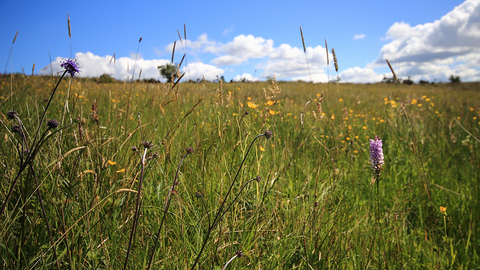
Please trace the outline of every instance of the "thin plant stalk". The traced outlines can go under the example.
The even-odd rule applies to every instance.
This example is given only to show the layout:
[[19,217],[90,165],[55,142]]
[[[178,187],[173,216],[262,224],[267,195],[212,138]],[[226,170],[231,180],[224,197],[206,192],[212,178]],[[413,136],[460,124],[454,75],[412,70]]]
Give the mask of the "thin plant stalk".
[[38,197],[42,211],[43,217],[44,217],[51,244],[52,244],[53,250],[54,259],[56,264],[57,269],[60,270],[60,267],[59,262],[57,257],[55,244],[53,240],[50,226],[46,213],[43,202],[38,182],[35,172],[35,171],[31,163],[29,163],[29,167],[33,175],[35,182]]
[[184,159],[190,154],[193,153],[193,149],[189,148],[187,148],[187,152],[182,158],[179,164],[171,187],[167,195],[164,206],[164,212],[159,228],[157,232],[153,250],[152,251],[147,269],[151,269],[152,264],[154,259],[155,252],[164,222],[168,213],[168,211],[170,203],[170,196],[173,191],[178,183],[177,179],[178,179],[179,172],[180,168],[183,163]]
[[145,147],[141,162],[141,172],[139,182],[135,212],[132,228],[129,241],[126,257],[124,265],[124,270],[127,269],[127,265],[133,240],[137,224],[139,212],[139,208],[141,197],[141,192],[142,184],[144,176],[145,160],[146,153],[148,149],[146,148]]
[[[28,163],[34,160],[33,159],[35,151],[31,150],[33,151],[29,154],[25,160],[24,164],[21,165],[15,179],[11,185],[9,192],[2,205],[2,207],[0,211],[0,217],[2,216],[8,202],[11,196],[19,178],[19,177],[25,169],[27,167],[27,163]],[[36,144],[36,142],[38,135],[40,131],[41,125],[51,102],[56,91],[60,83],[65,75],[68,71],[69,70],[65,70],[58,82],[53,90],[49,100],[44,110],[44,112],[39,122],[39,124],[37,130],[35,134],[34,140],[32,144],[34,149],[38,149],[38,144]]]
[[191,268],[193,270],[198,262],[201,255],[207,243],[211,233],[223,214],[221,216],[222,210],[222,209],[231,192],[240,172],[246,159],[247,158],[252,146],[257,139],[262,136],[267,136],[267,138],[271,137],[272,135],[270,131],[268,131],[263,134],[260,134],[255,137],[249,147],[241,163],[233,181],[221,205],[220,206],[214,219],[211,226],[209,227],[208,231],[201,248]]

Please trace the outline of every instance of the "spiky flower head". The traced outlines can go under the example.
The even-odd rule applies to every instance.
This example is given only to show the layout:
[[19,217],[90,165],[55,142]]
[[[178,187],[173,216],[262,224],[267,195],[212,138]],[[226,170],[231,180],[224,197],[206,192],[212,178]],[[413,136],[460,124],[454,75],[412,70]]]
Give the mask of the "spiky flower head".
[[259,182],[263,179],[259,176],[256,176],[254,179],[258,182]]
[[71,76],[71,77],[75,77],[76,75],[80,73],[80,67],[78,64],[76,59],[74,58],[69,58],[67,59],[62,61],[60,66],[66,70]]
[[191,147],[187,147],[189,148],[186,148],[187,153],[192,154],[194,153],[194,149]]
[[268,139],[270,139],[273,135],[273,133],[271,131],[267,130],[266,130],[264,134],[264,136]]
[[47,121],[47,124],[48,128],[53,129],[57,128],[59,126],[59,122],[55,119],[51,119]]
[[379,137],[375,136],[375,140],[371,139],[370,140],[370,158],[371,168],[376,172],[374,173],[379,173],[384,163],[383,146],[382,140]]
[[7,113],[7,118],[10,119],[14,119],[16,115],[17,116],[18,116],[18,112],[13,110],[12,110],[8,112]]

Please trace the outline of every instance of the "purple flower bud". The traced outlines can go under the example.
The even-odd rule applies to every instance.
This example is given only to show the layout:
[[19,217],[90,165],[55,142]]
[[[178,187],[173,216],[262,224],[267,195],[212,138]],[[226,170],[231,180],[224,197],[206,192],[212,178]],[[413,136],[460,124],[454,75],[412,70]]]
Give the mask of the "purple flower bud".
[[187,153],[192,154],[194,153],[194,149],[191,147],[187,147],[189,148],[186,148]]
[[71,77],[75,77],[75,75],[80,73],[80,68],[75,58],[70,58],[62,61],[60,66],[66,70],[71,76]]
[[59,122],[58,121],[54,119],[51,119],[47,121],[47,124],[48,128],[53,129],[57,128],[59,126]]
[[382,150],[383,145],[382,141],[379,137],[375,136],[375,140],[371,139],[370,140],[370,161],[372,170],[373,170],[377,173],[381,170],[383,163],[384,165],[384,161],[383,148]]

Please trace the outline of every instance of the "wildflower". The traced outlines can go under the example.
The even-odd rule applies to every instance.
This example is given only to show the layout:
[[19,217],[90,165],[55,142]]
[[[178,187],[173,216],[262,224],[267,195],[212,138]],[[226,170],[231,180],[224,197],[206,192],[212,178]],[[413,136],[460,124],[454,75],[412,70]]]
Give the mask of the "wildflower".
[[194,149],[191,147],[187,147],[189,148],[186,148],[187,153],[192,154],[194,153]]
[[416,104],[418,102],[417,99],[412,99],[411,104],[412,105]]
[[440,212],[443,214],[445,214],[447,209],[446,207],[440,206]]
[[64,60],[62,61],[60,66],[66,70],[71,76],[71,77],[75,77],[75,75],[80,73],[80,67],[77,62],[75,58],[68,58],[70,59]]
[[383,149],[382,150],[383,145],[382,141],[379,137],[375,136],[375,140],[371,139],[370,140],[370,159],[372,170],[374,170],[378,174],[381,169],[382,165],[384,164],[384,160]]
[[47,121],[47,125],[49,129],[54,129],[58,127],[59,126],[59,122],[58,121],[54,119],[51,119]]
[[250,101],[247,102],[248,107],[251,107],[249,108],[254,109],[258,107],[258,105]]
[[260,151],[264,152],[266,150],[261,146],[259,146]]
[[259,182],[263,179],[259,176],[256,176],[254,179],[258,182]]
[[115,166],[116,162],[109,160],[107,162],[108,164],[113,166],[114,164]]
[[267,130],[266,130],[264,134],[264,136],[268,139],[270,139],[273,135],[273,133],[271,131]]
[[275,115],[275,111],[273,110],[269,110],[269,112],[271,115]]
[[275,104],[275,102],[270,100],[267,102],[267,105],[271,106]]

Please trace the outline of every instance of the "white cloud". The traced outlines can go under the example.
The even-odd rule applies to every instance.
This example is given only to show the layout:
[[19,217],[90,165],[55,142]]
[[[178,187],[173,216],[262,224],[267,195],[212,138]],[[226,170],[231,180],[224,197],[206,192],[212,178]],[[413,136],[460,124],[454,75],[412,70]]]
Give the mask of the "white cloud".
[[[209,40],[207,34],[204,33],[198,37],[195,41],[188,40],[177,41],[175,45],[175,52],[182,52],[186,51],[190,54],[196,55],[202,52],[209,52],[213,53],[217,51],[217,47],[219,46],[216,41]],[[166,46],[164,51],[157,50],[157,54],[160,55],[167,53],[171,55],[173,49],[174,43],[170,43],[170,44]]]
[[[299,80],[310,81],[310,77],[313,82],[327,82],[327,76],[325,75],[326,61],[326,52],[325,48],[318,46],[314,48],[308,46],[307,50],[308,68],[305,58],[303,48],[293,47],[287,44],[283,44],[276,48],[268,55],[268,60],[264,63],[258,65],[257,68],[263,70],[260,76],[265,77],[275,75],[278,79],[287,78],[292,78],[292,80]],[[310,70],[310,76],[309,73],[309,68]]]
[[[404,22],[398,22],[393,24],[386,33],[386,40],[391,39],[392,41],[382,47],[379,58],[375,61],[373,66],[382,66],[386,64],[384,59],[388,59],[392,63],[400,64],[407,67],[412,66],[437,64],[435,65],[450,65],[455,62],[458,62],[458,58],[462,56],[462,61],[470,62],[470,55],[474,56],[480,53],[480,17],[480,0],[467,0],[439,19],[433,22],[414,26],[413,27]],[[474,61],[479,62],[476,57]]]
[[226,44],[218,46],[217,49],[210,51],[224,54],[224,55],[212,60],[212,63],[218,66],[229,65],[238,65],[245,62],[251,58],[255,59],[262,58],[268,55],[273,49],[273,39],[266,40],[261,37],[255,37],[252,35],[240,35],[235,37],[232,41]]
[[364,83],[371,82],[379,82],[383,79],[383,75],[378,74],[371,68],[365,68],[355,67],[353,68],[348,68],[345,70],[339,73],[339,77],[340,77],[342,82]]
[[[103,74],[108,74],[114,78],[122,80],[131,79],[131,78],[135,63],[135,58],[125,57],[117,58],[115,64],[111,55],[101,56],[95,55],[91,52],[83,53],[79,52],[74,55],[81,67],[80,77],[97,77]],[[142,70],[141,78],[151,78],[160,79],[161,77],[157,68],[158,66],[163,65],[170,61],[163,59],[145,60],[139,57],[136,62],[134,79],[138,79],[139,72]],[[52,62],[52,66],[54,73],[62,72],[63,70],[60,66],[60,62],[62,58],[58,57]],[[42,75],[50,74],[50,68],[48,65],[39,72]]]
[[217,75],[219,77],[223,75],[225,71],[222,69],[215,67],[215,66],[202,63],[189,63],[183,70],[183,72],[186,72],[185,78],[195,80],[204,78],[211,81],[217,79]]
[[365,38],[365,34],[356,34],[355,36],[354,34],[353,40],[357,40],[364,39]]
[[247,73],[244,73],[240,75],[236,75],[233,79],[233,81],[242,81],[244,79],[247,81],[254,82],[252,81],[256,81],[260,80],[258,78],[254,78],[251,74]]

